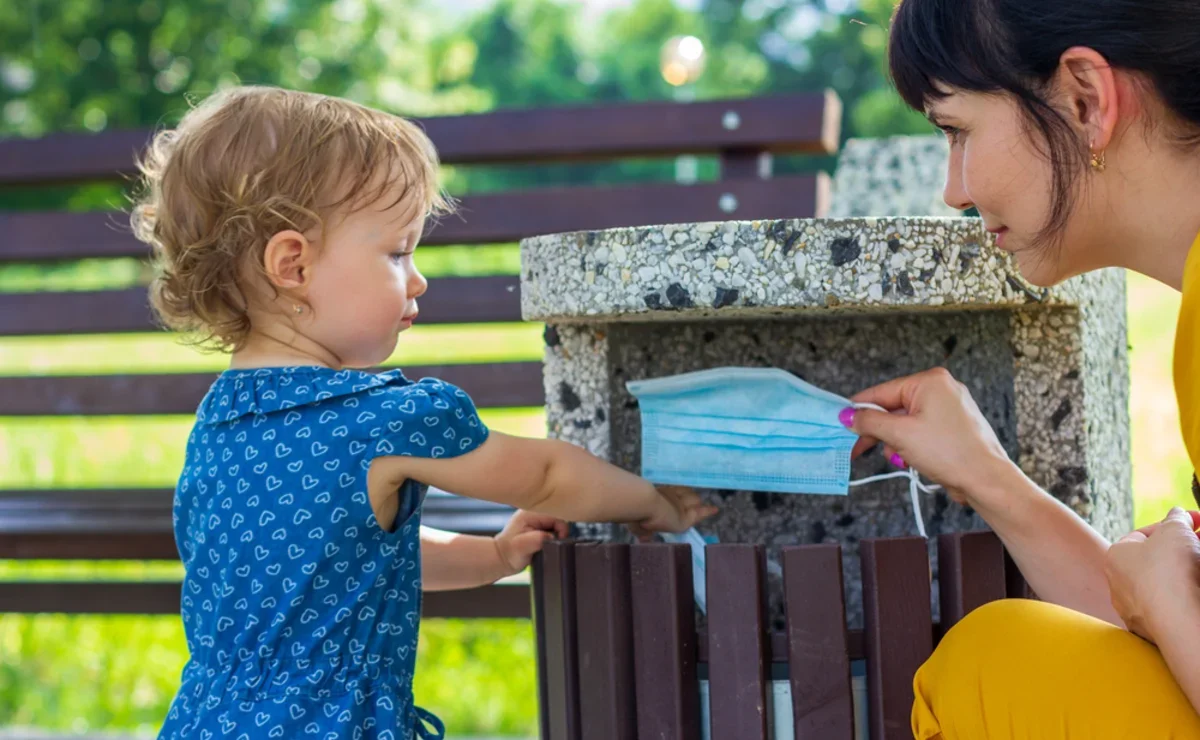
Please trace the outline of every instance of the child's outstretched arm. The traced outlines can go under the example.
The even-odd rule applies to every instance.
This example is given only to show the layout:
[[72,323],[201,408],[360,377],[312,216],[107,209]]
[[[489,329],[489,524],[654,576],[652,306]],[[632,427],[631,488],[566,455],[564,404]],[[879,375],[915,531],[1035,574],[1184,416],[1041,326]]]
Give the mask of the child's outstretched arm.
[[640,533],[659,531],[682,532],[716,511],[715,507],[705,505],[691,489],[658,490],[649,482],[568,443],[554,440],[522,438],[492,432],[485,442],[467,454],[451,459],[389,457],[398,484],[409,478],[464,496],[492,501],[570,521],[629,523]]

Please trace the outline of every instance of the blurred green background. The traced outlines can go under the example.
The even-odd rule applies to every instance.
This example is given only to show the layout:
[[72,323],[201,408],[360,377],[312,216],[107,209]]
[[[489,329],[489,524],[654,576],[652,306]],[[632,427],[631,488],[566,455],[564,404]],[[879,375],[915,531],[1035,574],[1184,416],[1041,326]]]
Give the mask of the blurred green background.
[[[37,136],[61,130],[91,131],[172,123],[197,98],[230,83],[268,83],[338,95],[408,115],[436,115],[565,103],[739,96],[834,88],[844,101],[846,137],[933,132],[924,119],[905,110],[886,83],[884,58],[889,0],[156,0],[8,0],[0,4],[0,136]],[[166,711],[187,653],[177,617],[0,616],[0,728],[34,727],[63,732],[154,733]],[[0,418],[0,488],[172,484],[180,465],[188,418],[100,418]],[[416,699],[445,718],[452,735],[534,735],[535,689],[532,636],[528,622],[428,620],[423,624]],[[1174,502],[1187,502],[1190,471],[1179,439],[1169,363],[1178,298],[1171,290],[1131,275],[1129,309],[1132,350],[1135,496],[1138,523],[1150,522]],[[160,335],[72,338],[0,338],[0,375],[220,370],[222,357],[198,354]],[[484,327],[420,327],[403,337],[395,359],[409,364],[540,358],[540,326],[491,325]],[[617,178],[662,176],[669,164],[630,163],[529,168],[448,168],[447,185],[454,194],[527,184],[599,182]],[[120,287],[145,281],[144,268],[135,261],[0,266],[0,291]],[[418,252],[418,262],[435,283],[439,275],[515,274],[518,263],[513,244]],[[0,563],[0,578],[177,577],[178,564]],[[121,207],[118,187],[87,186],[0,192],[0,210],[64,207],[79,210]],[[706,68],[696,83],[679,89],[665,82],[659,64],[664,41],[679,34],[694,35],[706,45]],[[488,410],[487,422],[500,430],[537,435],[544,433],[541,409]]]

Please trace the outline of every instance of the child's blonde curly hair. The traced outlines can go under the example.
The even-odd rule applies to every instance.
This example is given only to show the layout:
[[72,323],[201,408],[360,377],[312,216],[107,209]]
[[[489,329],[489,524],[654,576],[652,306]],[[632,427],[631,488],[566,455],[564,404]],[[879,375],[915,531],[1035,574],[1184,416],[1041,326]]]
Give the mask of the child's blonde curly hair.
[[433,216],[449,212],[453,206],[437,185],[438,154],[424,132],[407,120],[341,99],[276,88],[243,86],[216,93],[187,114],[175,129],[158,133],[139,164],[143,179],[130,218],[137,237],[151,246],[156,273],[150,288],[150,302],[165,326],[188,334],[195,344],[230,352],[243,346],[251,328],[244,282],[254,269],[261,273],[265,245],[275,233],[290,229],[311,235],[331,218],[375,203],[394,189]]

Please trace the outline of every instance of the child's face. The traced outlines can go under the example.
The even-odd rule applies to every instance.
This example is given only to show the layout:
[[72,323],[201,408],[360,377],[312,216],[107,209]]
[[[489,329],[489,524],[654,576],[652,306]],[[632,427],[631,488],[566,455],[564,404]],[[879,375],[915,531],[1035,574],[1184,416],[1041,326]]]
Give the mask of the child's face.
[[408,198],[392,206],[395,196],[390,194],[377,204],[358,210],[334,224],[319,251],[306,298],[312,310],[305,333],[339,358],[343,366],[366,367],[384,362],[394,351],[399,333],[409,328],[418,315],[417,299],[427,290],[427,282],[415,265],[413,255],[424,227],[425,217]]

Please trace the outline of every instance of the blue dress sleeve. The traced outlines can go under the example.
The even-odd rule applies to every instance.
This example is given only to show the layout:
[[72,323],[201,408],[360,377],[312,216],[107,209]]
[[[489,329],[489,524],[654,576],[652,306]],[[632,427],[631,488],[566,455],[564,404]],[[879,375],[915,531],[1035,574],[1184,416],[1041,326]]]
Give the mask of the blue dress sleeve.
[[415,383],[386,386],[377,398],[377,420],[369,433],[370,457],[394,455],[436,458],[451,458],[463,455],[477,448],[487,439],[489,431],[480,418],[473,401],[462,389],[431,377]]

